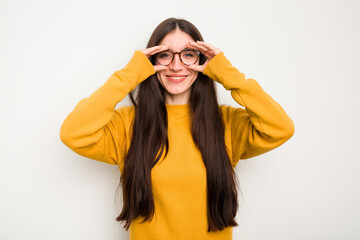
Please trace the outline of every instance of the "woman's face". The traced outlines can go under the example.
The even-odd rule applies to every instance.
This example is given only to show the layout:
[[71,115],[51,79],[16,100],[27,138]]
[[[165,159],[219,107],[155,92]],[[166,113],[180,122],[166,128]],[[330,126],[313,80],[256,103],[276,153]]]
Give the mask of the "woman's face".
[[[181,61],[177,53],[174,57],[173,62],[164,70],[157,72],[157,76],[161,85],[163,86],[166,91],[165,94],[165,102],[168,104],[184,104],[188,103],[192,84],[193,84],[196,79],[199,72],[188,69]],[[169,50],[173,52],[179,52],[187,48],[187,40],[193,40],[189,35],[177,29],[173,32],[167,34],[160,44],[169,46]],[[199,60],[195,64],[199,65]]]

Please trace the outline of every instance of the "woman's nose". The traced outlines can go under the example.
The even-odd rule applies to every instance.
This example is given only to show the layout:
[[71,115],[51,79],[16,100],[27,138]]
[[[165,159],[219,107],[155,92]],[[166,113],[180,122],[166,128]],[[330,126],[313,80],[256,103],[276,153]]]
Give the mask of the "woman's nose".
[[176,54],[174,57],[174,59],[172,63],[170,64],[169,68],[174,71],[177,71],[182,70],[183,66],[183,65],[180,59],[179,54]]

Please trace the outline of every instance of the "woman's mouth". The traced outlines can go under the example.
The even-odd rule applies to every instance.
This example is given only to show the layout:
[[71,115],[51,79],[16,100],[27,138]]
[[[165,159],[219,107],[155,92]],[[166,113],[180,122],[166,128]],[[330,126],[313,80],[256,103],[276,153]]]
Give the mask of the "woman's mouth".
[[166,78],[170,81],[176,83],[178,83],[184,81],[186,79],[187,75],[166,75]]

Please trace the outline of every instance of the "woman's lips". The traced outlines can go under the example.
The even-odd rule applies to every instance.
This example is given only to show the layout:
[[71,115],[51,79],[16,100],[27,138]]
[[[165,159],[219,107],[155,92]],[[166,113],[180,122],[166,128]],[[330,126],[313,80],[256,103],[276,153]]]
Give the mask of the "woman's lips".
[[184,81],[186,79],[187,75],[166,75],[166,78],[170,81],[176,83],[178,83]]

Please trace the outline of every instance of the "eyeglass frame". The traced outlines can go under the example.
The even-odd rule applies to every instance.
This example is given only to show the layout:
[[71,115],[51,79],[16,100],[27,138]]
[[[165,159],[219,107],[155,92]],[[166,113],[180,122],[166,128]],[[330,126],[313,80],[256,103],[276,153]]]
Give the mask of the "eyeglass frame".
[[[194,64],[199,61],[200,57],[200,52],[193,49],[185,49],[179,52],[173,52],[169,50],[166,50],[158,53],[154,56],[155,58],[155,62],[156,62],[161,65],[164,66],[169,66],[173,61],[175,57],[175,55],[179,55],[179,58],[182,63],[183,64],[187,66],[193,65]],[[191,64],[185,64],[182,59],[181,57],[181,53],[185,51],[192,51],[196,53],[197,54],[197,58],[195,62]],[[169,64],[165,65],[161,64],[157,61],[157,55],[162,53],[164,52],[171,52],[173,55],[172,59]]]

